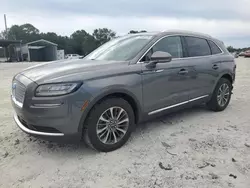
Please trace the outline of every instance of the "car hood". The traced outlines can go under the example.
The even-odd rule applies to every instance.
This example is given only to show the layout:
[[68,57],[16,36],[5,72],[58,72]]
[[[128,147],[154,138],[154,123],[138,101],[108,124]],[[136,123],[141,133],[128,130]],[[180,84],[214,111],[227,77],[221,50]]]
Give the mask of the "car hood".
[[[84,73],[88,74],[88,76],[90,72],[92,76],[93,77],[97,75],[92,73],[97,72],[102,70],[106,70],[116,66],[120,64],[124,64],[125,62],[110,61],[92,60],[76,59],[72,60],[62,60],[39,64],[28,68],[21,72],[21,74],[38,83],[48,82],[53,80],[57,80],[58,82],[58,78],[64,78],[78,74],[84,75]],[[69,80],[64,80],[67,81]]]

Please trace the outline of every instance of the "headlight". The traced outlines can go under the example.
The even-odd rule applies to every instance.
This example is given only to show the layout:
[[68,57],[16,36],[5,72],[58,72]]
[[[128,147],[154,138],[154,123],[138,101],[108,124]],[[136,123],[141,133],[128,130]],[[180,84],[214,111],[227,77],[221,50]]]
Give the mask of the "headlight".
[[38,86],[38,87],[35,92],[35,95],[38,96],[56,96],[68,94],[73,92],[77,90],[81,85],[81,83],[56,83],[54,84],[46,84]]

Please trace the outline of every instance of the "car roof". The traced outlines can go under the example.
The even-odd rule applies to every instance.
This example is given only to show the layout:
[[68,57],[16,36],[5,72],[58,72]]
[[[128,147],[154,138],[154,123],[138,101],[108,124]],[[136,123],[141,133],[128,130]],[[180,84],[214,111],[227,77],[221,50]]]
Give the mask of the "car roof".
[[151,35],[158,36],[162,37],[160,36],[171,35],[189,35],[203,38],[212,39],[216,39],[211,36],[210,35],[198,32],[196,32],[185,30],[166,30],[166,31],[150,32],[144,32],[140,33],[130,34],[128,35]]
[[208,38],[212,38],[210,35],[198,32],[189,31],[185,30],[167,30],[160,33],[163,35],[177,35],[175,34],[179,35],[177,34],[184,35],[190,35],[200,37]]

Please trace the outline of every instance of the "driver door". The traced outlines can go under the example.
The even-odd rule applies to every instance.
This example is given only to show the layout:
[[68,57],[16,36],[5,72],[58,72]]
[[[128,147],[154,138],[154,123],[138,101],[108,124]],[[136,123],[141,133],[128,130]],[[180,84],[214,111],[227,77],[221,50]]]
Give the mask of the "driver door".
[[[182,44],[180,36],[169,36],[162,39],[155,44],[142,59],[143,62],[142,67],[143,98],[144,104],[144,110],[150,115],[163,111],[167,109],[187,103],[189,99],[189,83],[190,76],[188,72],[189,67],[185,65],[181,58],[184,56]],[[172,56],[172,61],[164,63],[157,63],[154,68],[150,68],[146,66],[149,61],[152,54],[157,51],[169,52]]]

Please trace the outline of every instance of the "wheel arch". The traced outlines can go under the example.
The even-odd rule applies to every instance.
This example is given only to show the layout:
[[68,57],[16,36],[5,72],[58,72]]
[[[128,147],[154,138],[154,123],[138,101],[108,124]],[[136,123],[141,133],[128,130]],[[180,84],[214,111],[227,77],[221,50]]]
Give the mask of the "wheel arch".
[[142,108],[138,99],[130,92],[124,89],[120,89],[116,90],[111,90],[103,92],[99,94],[95,97],[93,99],[89,104],[87,108],[85,109],[83,114],[82,115],[79,126],[79,132],[82,132],[84,127],[84,123],[90,112],[94,106],[98,103],[99,103],[108,98],[116,97],[117,98],[122,98],[128,102],[131,106],[134,112],[135,118],[135,123],[137,123],[139,122],[141,118]]
[[233,77],[228,73],[223,74],[220,78],[221,80],[221,78],[225,78],[228,79],[233,85]]
[[[217,112],[220,111],[224,110],[227,106],[230,101],[231,95],[232,93],[229,94],[228,102],[227,100],[223,107],[219,105],[221,104],[218,104],[218,100],[217,98],[218,92],[217,94],[219,87],[220,87],[222,86],[217,84],[219,84],[221,79],[223,78],[227,80],[232,84],[233,84],[233,77],[229,74],[231,73],[225,73],[220,76],[219,76],[212,93],[208,102],[207,103],[208,108],[212,110]],[[222,84],[226,83],[224,82],[226,81],[222,81]],[[230,88],[233,89],[233,88],[234,87]]]
[[[233,85],[233,77],[229,72],[225,72],[221,74],[216,81],[213,87],[213,88],[212,93],[215,89],[218,83],[221,78],[225,78],[228,79]],[[211,96],[212,94],[211,92]]]

